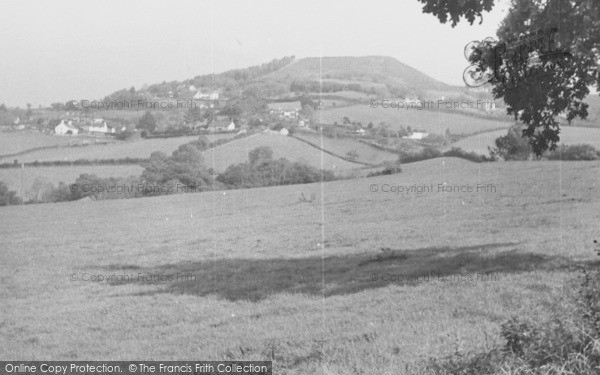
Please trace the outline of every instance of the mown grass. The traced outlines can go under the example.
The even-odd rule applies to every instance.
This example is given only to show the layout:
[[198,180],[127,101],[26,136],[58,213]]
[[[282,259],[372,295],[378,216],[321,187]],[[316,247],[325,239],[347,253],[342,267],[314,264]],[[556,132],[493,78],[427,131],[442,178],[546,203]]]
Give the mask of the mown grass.
[[[423,372],[428,358],[503,346],[499,326],[512,315],[539,320],[551,315],[557,304],[573,295],[569,286],[578,276],[574,265],[594,261],[589,245],[598,235],[597,219],[600,206],[597,196],[600,173],[599,162],[569,162],[569,169],[559,162],[472,163],[454,158],[442,158],[404,165],[402,174],[349,181],[114,201],[7,207],[0,210],[0,357],[32,359],[273,359],[277,374],[411,374]],[[383,185],[431,185],[445,182],[449,185],[494,184],[496,193],[425,193],[397,194],[381,192]],[[488,273],[496,280],[405,282],[383,280],[383,274],[403,275],[429,273],[474,275]],[[81,281],[83,273],[98,275],[195,275],[196,280],[105,282]],[[300,194],[317,196],[314,202],[303,202]],[[70,274],[77,274],[78,280],[70,281]],[[371,192],[374,183],[380,190]]]

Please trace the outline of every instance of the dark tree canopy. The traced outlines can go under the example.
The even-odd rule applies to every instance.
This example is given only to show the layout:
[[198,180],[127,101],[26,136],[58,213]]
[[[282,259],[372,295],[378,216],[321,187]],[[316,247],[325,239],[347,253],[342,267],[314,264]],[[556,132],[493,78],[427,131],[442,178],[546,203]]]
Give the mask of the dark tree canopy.
[[[498,40],[487,40],[476,44],[469,58],[474,67],[493,87],[494,98],[503,98],[507,106],[507,112],[526,125],[523,135],[528,137],[535,153],[539,155],[549,149],[553,150],[559,140],[560,127],[555,117],[563,113],[569,122],[576,118],[586,119],[588,105],[582,102],[593,86],[600,87],[600,75],[598,67],[600,60],[600,0],[512,0],[511,8],[497,31]],[[437,16],[443,24],[451,19],[454,27],[462,15],[472,24],[476,17],[482,17],[482,12],[491,10],[494,0],[418,0],[425,4],[423,11]]]

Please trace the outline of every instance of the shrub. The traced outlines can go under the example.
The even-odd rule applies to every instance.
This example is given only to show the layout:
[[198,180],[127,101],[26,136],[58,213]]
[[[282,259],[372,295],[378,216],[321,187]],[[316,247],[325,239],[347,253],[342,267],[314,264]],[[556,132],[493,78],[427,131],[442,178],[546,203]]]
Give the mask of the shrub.
[[532,153],[532,148],[527,138],[523,137],[521,127],[517,125],[510,128],[505,136],[498,137],[495,141],[495,147],[489,148],[490,156],[492,159],[501,158],[507,161],[510,160],[528,160]]
[[468,152],[460,148],[456,147],[452,147],[451,149],[443,153],[443,156],[452,157],[457,157],[465,159],[470,161],[477,162],[486,162],[496,160],[491,157],[486,157],[488,156],[478,154],[474,152]]
[[545,156],[548,160],[599,160],[599,152],[592,145],[586,144],[578,144],[576,145],[562,145],[557,149],[553,151],[548,152]]
[[399,163],[405,163],[414,162],[424,160],[435,158],[442,156],[442,152],[437,149],[430,147],[426,147],[421,150],[417,152],[409,153],[402,151],[399,155]]
[[431,358],[426,365],[429,374],[490,374],[494,373],[529,374],[597,374],[600,367],[600,271],[596,270],[589,271],[583,266],[584,281],[580,286],[579,293],[574,296],[569,310],[564,309],[556,312],[554,316],[543,321],[529,322],[513,317],[501,325],[501,334],[505,340],[505,346],[481,353],[457,353],[440,359]]

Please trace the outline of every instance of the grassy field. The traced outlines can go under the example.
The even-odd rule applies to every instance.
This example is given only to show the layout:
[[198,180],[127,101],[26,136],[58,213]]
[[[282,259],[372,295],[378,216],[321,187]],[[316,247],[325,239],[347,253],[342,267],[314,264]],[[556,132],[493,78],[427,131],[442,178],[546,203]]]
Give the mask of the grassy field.
[[[562,126],[560,134],[560,140],[559,144],[565,144],[565,145],[586,143],[592,145],[598,149],[600,149],[600,129],[579,127],[574,127]],[[451,145],[453,146],[462,148],[467,151],[473,151],[480,154],[489,155],[488,146],[494,146],[495,139],[506,134],[507,130],[499,130],[497,131],[485,132],[462,139]]]
[[[422,360],[458,351],[482,351],[502,344],[499,334],[500,324],[512,315],[538,320],[549,315],[559,302],[569,298],[578,275],[572,265],[593,260],[592,239],[599,238],[597,186],[600,182],[600,162],[525,162],[476,164],[458,159],[445,158],[404,165],[402,174],[349,181],[115,201],[77,202],[0,208],[0,357],[27,360],[103,359],[107,360],[274,359],[275,374],[416,374]],[[451,185],[494,184],[496,192],[397,194],[381,192],[388,185],[427,185],[444,183]],[[397,280],[403,275],[444,274],[434,280],[415,282]],[[317,196],[312,204],[299,201],[301,194]],[[450,280],[466,274],[462,281]]]
[[351,151],[355,151],[359,154],[355,160],[360,162],[372,164],[380,164],[386,161],[395,161],[398,159],[398,155],[393,153],[377,149],[360,142],[359,142],[357,138],[330,138],[314,134],[304,133],[296,133],[295,137],[306,140],[321,147],[326,150],[340,156],[347,157],[347,153]]
[[69,184],[74,182],[80,175],[86,173],[91,174],[95,174],[99,177],[105,178],[110,177],[119,177],[140,176],[143,170],[142,166],[134,165],[116,165],[112,166],[75,166],[53,167],[28,167],[23,170],[23,174],[21,168],[0,169],[0,181],[5,182],[8,186],[10,190],[14,190],[21,197],[21,179],[23,176],[23,192],[26,197],[29,190],[36,178],[40,177],[52,182],[55,186],[62,182]]
[[[108,145],[91,145],[83,147],[67,147],[56,149],[40,150],[15,157],[0,159],[0,163],[12,162],[16,158],[20,162],[47,161],[66,160],[73,161],[79,159],[86,159],[90,160],[101,159],[136,158],[148,158],[153,151],[162,151],[169,155],[181,145],[191,141],[196,140],[198,136],[146,139],[136,141],[124,142],[120,142]],[[222,138],[230,138],[236,135],[232,134],[215,134],[207,136],[210,141]]]
[[62,146],[66,146],[70,144],[80,144],[85,141],[93,143],[95,141],[110,142],[115,140],[107,139],[101,139],[89,137],[67,137],[50,135],[38,132],[0,132],[0,156],[12,154],[25,151],[31,149],[41,147]]
[[406,109],[380,108],[372,108],[368,105],[357,105],[349,107],[327,109],[315,113],[315,118],[318,122],[343,124],[343,117],[347,117],[352,121],[360,121],[365,128],[370,121],[376,126],[381,122],[386,122],[390,127],[390,129],[397,129],[401,126],[409,126],[413,129],[418,129],[430,133],[440,134],[443,135],[448,128],[453,134],[470,134],[486,130],[492,130],[510,127],[511,122],[494,120],[488,120],[456,113],[447,112],[440,110],[419,110],[415,108]]
[[360,164],[352,163],[323,152],[305,143],[291,137],[261,133],[256,135],[232,141],[224,145],[203,152],[206,166],[212,168],[218,172],[224,171],[229,165],[246,162],[248,161],[248,153],[253,149],[262,146],[269,146],[273,151],[274,158],[280,158],[284,157],[291,161],[305,160],[309,165],[319,168],[328,169],[334,171],[344,171],[362,167]]

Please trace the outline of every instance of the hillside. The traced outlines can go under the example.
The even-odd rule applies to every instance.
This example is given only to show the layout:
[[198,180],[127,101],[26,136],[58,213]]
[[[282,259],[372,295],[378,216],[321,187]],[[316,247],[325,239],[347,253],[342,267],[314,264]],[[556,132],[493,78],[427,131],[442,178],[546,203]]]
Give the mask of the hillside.
[[440,82],[409,66],[400,62],[394,58],[382,56],[367,56],[363,57],[314,57],[299,59],[264,77],[266,78],[288,83],[305,80],[311,81],[323,79],[328,80],[346,80],[355,83],[363,83],[367,86],[377,84],[385,86],[387,84],[399,88],[404,88],[408,90],[421,90],[434,89],[439,90],[450,89],[450,86]]
[[[203,358],[257,359],[274,355],[275,373],[314,374],[326,367],[334,374],[360,373],[397,373],[397,369],[411,368],[416,375],[424,355],[436,357],[456,352],[503,346],[499,325],[512,316],[539,320],[565,305],[566,283],[577,283],[576,262],[595,259],[589,243],[597,234],[597,216],[600,206],[594,189],[600,170],[599,163],[571,162],[568,169],[558,163],[475,163],[446,158],[405,165],[403,174],[326,183],[112,201],[63,203],[1,208],[4,221],[0,228],[2,320],[0,336],[11,345],[0,345],[1,358],[91,358],[98,355],[116,360]],[[456,185],[483,183],[497,186],[496,193],[399,194],[371,192],[372,186],[445,183]],[[473,281],[430,280],[412,281],[391,279],[392,275],[472,275]],[[138,275],[173,275],[173,280],[154,282],[138,279]],[[136,338],[144,337],[161,345],[140,345]],[[298,198],[315,194],[314,203],[302,203]],[[91,274],[113,278],[98,282],[90,281]]]

